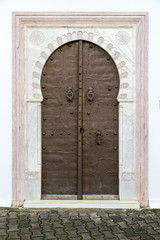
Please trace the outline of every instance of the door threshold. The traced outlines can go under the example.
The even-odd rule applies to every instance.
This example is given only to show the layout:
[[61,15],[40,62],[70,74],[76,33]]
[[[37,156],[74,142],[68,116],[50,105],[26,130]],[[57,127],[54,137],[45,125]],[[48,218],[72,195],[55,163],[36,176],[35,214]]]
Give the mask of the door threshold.
[[140,205],[138,201],[128,201],[122,200],[124,201],[118,200],[26,200],[24,203],[24,208],[93,208],[116,209],[139,209],[140,207]]
[[[82,195],[82,200],[117,200],[119,199],[119,195],[112,195],[106,194],[100,195],[92,194],[88,194],[86,195]],[[77,200],[77,195],[68,195],[62,194],[64,195],[60,194],[42,194],[42,200]]]

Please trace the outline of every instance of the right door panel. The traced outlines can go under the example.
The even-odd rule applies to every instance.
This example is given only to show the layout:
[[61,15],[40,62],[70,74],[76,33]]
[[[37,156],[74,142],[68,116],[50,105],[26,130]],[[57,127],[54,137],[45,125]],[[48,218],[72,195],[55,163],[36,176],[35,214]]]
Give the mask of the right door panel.
[[117,98],[119,87],[119,78],[117,69],[111,57],[104,50],[97,46],[88,42],[84,42],[83,45],[83,130],[84,128],[83,137],[83,195],[118,195],[118,107]]

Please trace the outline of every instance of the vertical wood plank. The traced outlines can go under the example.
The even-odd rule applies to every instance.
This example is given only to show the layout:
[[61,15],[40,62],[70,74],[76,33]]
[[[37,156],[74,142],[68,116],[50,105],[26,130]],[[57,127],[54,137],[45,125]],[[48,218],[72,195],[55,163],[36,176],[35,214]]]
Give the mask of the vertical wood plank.
[[82,68],[82,60],[83,62],[82,50],[83,46],[82,45],[83,43],[81,39],[79,42],[79,58],[78,75],[79,92],[78,95],[78,194],[77,198],[78,200],[82,200],[82,140],[83,128],[82,130],[83,122],[82,116],[83,103],[82,99],[83,93],[83,88],[82,73],[83,69]]

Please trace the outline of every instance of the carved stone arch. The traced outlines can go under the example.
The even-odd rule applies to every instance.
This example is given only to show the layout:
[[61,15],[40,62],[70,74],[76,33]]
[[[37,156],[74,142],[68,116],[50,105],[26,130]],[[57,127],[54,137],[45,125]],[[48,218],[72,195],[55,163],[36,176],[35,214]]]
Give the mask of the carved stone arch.
[[109,53],[115,63],[116,66],[118,71],[120,83],[120,87],[119,92],[117,99],[119,102],[122,101],[127,101],[128,96],[129,96],[128,92],[129,88],[128,78],[128,73],[126,63],[123,58],[123,54],[118,51],[117,49],[112,43],[100,36],[91,32],[74,31],[74,32],[66,34],[67,35],[62,35],[62,37],[58,37],[54,40],[48,44],[40,54],[40,55],[35,63],[34,71],[32,74],[32,98],[40,101],[40,103],[43,99],[40,86],[42,70],[47,60],[52,53],[61,46],[71,41],[80,40],[86,40],[97,45]]

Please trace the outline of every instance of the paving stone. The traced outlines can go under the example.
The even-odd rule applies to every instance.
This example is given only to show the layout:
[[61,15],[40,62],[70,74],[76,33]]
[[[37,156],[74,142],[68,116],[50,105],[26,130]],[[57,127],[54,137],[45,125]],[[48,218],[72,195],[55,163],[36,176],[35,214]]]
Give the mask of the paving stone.
[[32,229],[39,229],[40,227],[40,223],[31,223],[30,225]]
[[111,220],[102,221],[104,222],[109,226],[116,226],[116,222],[115,224],[114,221],[110,219]]
[[19,221],[27,221],[28,219],[28,215],[19,215]]
[[18,231],[18,226],[16,225],[8,225],[9,230],[8,228],[9,233],[11,231]]
[[30,239],[35,240],[44,240],[44,237],[36,236],[34,236]]
[[40,229],[36,229],[36,230],[31,229],[31,234],[32,232],[33,237],[40,237],[44,235],[42,234]]
[[122,222],[118,222],[118,225],[121,226],[119,227],[123,229],[124,228],[128,228],[128,225],[124,222],[120,221]]
[[59,221],[59,216],[56,214],[50,214],[50,219],[53,221]]
[[100,231],[107,231],[108,229],[108,227],[103,223],[101,224],[96,224],[96,227],[98,227]]
[[63,228],[63,224],[60,222],[54,222],[52,223],[54,228]]
[[9,237],[9,238],[13,238],[14,239],[15,237],[15,239],[20,237],[18,235],[18,230],[17,232],[10,232],[8,233]]
[[8,215],[9,211],[7,210],[0,210],[0,217],[4,217]]
[[128,236],[127,238],[124,234],[117,233],[119,234],[114,233],[115,237],[116,236],[121,240],[128,240]]
[[54,232],[46,232],[44,233],[45,239],[47,238],[48,239],[55,238]]
[[47,225],[51,224],[49,219],[41,219],[41,225]]
[[135,240],[140,240],[141,239],[140,236],[134,236],[136,237],[131,237],[128,239]]
[[75,226],[74,228],[73,223],[66,223],[63,225],[66,230],[69,229],[75,229]]
[[111,230],[115,233],[121,233],[123,231],[118,227],[120,226],[110,226]]
[[30,240],[31,239],[31,235],[29,234],[22,234],[24,235],[20,235],[22,240]]
[[88,230],[86,230],[85,226],[76,226],[77,231],[80,232],[88,232]]
[[[156,229],[160,227],[158,223],[154,222],[153,224],[153,222],[149,224],[154,228],[152,229]],[[146,225],[147,225],[147,224],[146,223]]]
[[54,231],[52,227],[52,225],[47,225],[43,226],[42,224],[41,228],[43,229],[41,230],[45,232],[50,231]]
[[0,217],[0,223],[5,223],[7,221],[7,217]]
[[66,233],[63,228],[55,228],[56,234],[57,235],[65,235]]
[[88,240],[92,239],[92,238],[89,233],[82,233],[79,235],[83,238],[82,239]]
[[102,223],[103,223],[102,219],[100,218],[94,218],[93,220],[95,224]]
[[74,240],[79,240],[83,239],[79,236],[75,237],[72,237],[74,238],[70,237],[67,239]]
[[101,233],[105,236],[105,238],[109,239],[107,238],[114,238],[115,237],[111,231],[105,231]]
[[152,238],[156,240],[160,240],[160,235],[152,235]]
[[25,226],[29,225],[29,220],[21,220],[18,222],[19,226],[23,227],[21,226]]
[[7,233],[6,229],[0,229],[0,236],[6,236],[7,234]]
[[90,229],[95,228],[97,228],[95,224],[92,222],[88,222],[90,223],[86,223],[86,228]]
[[134,232],[134,231],[129,228],[128,229],[124,229],[125,232],[128,237],[131,237],[139,235],[138,234]]
[[156,231],[151,227],[147,227],[146,230],[147,233],[150,234],[157,234],[158,233],[157,229]]
[[74,220],[73,223],[75,226],[80,226],[85,224],[80,220]]
[[0,240],[7,240],[9,238],[2,236],[0,236]]
[[76,230],[71,230],[67,231],[67,233],[69,236],[70,237],[77,237],[78,235]]
[[5,223],[0,223],[0,229],[7,229],[7,222],[3,222]]
[[125,218],[124,220],[130,225],[134,224],[133,225],[136,223],[135,222],[132,218]]
[[8,219],[8,223],[9,225],[13,225],[18,223],[18,219]]
[[26,227],[22,227],[24,228],[20,228],[20,230],[21,234],[25,234],[30,233],[30,229]]
[[64,223],[70,223],[72,221],[68,218],[61,218],[61,221]]
[[65,210],[39,210],[40,209],[27,211],[22,210],[14,211],[11,209],[4,213],[0,211],[0,240],[48,240],[84,240],[148,240],[160,240],[160,210],[155,212],[151,210],[134,211],[106,210],[78,210],[74,211],[69,209]]
[[97,229],[93,229],[91,230],[90,231],[91,235],[93,236],[100,235],[100,233]]
[[63,235],[59,235],[57,236],[58,240],[68,240],[68,237]]

